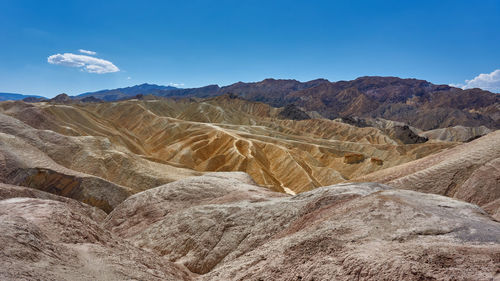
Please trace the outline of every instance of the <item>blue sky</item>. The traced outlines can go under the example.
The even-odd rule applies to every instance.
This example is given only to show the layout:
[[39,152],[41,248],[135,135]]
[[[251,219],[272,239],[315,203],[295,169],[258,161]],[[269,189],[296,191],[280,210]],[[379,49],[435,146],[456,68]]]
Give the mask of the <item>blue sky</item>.
[[[195,87],[211,84],[225,85],[240,81],[259,81],[266,78],[287,78],[305,81],[323,77],[332,81],[347,80],[366,75],[394,76],[418,78],[441,84],[477,85],[500,90],[500,74],[500,52],[500,1],[311,1],[90,1],[44,1],[0,0],[0,91],[51,96],[64,92],[72,95],[95,90],[128,86],[147,82],[165,85],[174,84],[184,87]],[[80,49],[97,52],[93,55],[78,52]]]

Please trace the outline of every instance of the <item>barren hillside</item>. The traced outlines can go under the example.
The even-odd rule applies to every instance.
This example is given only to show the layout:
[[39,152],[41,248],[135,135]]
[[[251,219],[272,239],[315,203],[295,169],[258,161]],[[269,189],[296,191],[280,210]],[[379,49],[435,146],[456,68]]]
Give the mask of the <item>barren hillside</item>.
[[[78,103],[70,104],[44,103],[28,104],[21,102],[2,103],[0,109],[3,113],[23,122],[28,131],[44,130],[45,135],[56,134],[62,137],[51,137],[37,142],[39,149],[46,151],[55,162],[68,168],[98,176],[138,191],[153,187],[197,172],[216,171],[244,171],[251,175],[257,183],[277,191],[300,192],[341,182],[379,170],[408,162],[456,145],[456,143],[430,141],[425,143],[405,144],[399,139],[373,127],[361,128],[344,123],[325,119],[289,120],[278,118],[280,110],[261,103],[250,102],[228,96],[204,100],[134,100],[106,103]],[[20,129],[14,128],[7,133],[21,137]],[[50,145],[58,142],[66,142],[64,146]],[[73,153],[66,153],[73,142]]]
[[[135,99],[116,102],[77,102],[63,97],[58,101],[30,103],[18,102],[0,102],[0,279],[5,280],[327,280],[491,280],[498,277],[500,220],[500,131],[459,127],[426,132],[402,123],[378,118],[350,118],[335,120],[319,118],[294,118],[309,115],[299,107],[275,108],[263,103],[242,100],[232,94],[206,99]],[[462,144],[465,138],[478,138]]]

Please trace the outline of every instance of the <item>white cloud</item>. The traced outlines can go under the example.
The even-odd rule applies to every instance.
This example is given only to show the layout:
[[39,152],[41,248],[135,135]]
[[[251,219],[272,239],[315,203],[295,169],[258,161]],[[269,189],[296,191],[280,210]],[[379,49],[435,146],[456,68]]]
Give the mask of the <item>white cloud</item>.
[[89,55],[94,55],[98,54],[96,52],[82,49],[79,49],[79,52],[82,53]]
[[131,80],[132,78],[131,77],[127,77],[127,80]]
[[180,87],[184,86],[184,83],[170,83],[167,85],[175,87]]
[[63,54],[56,54],[48,57],[47,61],[51,64],[53,64],[71,67],[76,67],[80,68],[84,71],[91,73],[95,73],[100,74],[116,72],[121,70],[111,62],[106,60],[88,56],[84,55],[79,55],[71,53],[65,53]]
[[470,80],[466,80],[464,84],[450,84],[450,86],[457,87],[464,89],[478,88],[498,93],[500,93],[500,68],[488,74],[480,74],[474,78]]

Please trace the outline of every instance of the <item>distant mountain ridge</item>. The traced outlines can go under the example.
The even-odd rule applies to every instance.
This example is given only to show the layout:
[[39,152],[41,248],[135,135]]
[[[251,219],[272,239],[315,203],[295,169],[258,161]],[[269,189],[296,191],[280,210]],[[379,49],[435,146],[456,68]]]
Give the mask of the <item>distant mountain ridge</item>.
[[15,100],[21,100],[28,97],[43,98],[45,98],[44,97],[36,95],[26,95],[14,93],[0,93],[0,101]]
[[268,79],[258,82],[245,83],[241,82],[222,87],[211,85],[199,88],[183,89],[145,84],[127,88],[86,93],[78,97],[93,96],[107,101],[133,97],[138,94],[150,94],[163,97],[180,98],[189,98],[193,97],[206,98],[231,93],[247,100],[263,102],[276,107],[281,107],[291,104],[298,106],[309,112],[316,112],[325,118],[332,119],[340,117],[352,117],[381,118],[403,122],[415,127],[425,130],[461,125],[470,127],[485,126],[492,129],[500,129],[500,95],[479,89],[470,89],[464,90],[446,85],[436,85],[424,80],[389,77],[367,76],[348,81],[331,82],[325,79],[318,79],[306,82],[301,82],[296,80]]
[[153,84],[144,83],[139,85],[128,87],[122,88],[101,90],[96,92],[89,92],[78,95],[76,98],[79,99],[92,96],[99,99],[106,101],[112,101],[132,97],[141,94],[145,95],[149,94],[156,95],[161,95],[162,91],[165,91],[177,89],[176,87],[170,86],[165,86]]

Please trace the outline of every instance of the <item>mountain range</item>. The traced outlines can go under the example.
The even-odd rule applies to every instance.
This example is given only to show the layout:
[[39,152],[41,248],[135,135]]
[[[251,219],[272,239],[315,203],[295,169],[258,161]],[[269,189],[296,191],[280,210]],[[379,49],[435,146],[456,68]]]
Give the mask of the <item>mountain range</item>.
[[29,97],[38,98],[43,98],[42,96],[32,95],[27,95],[12,93],[0,93],[0,101],[15,100],[21,100]]
[[132,97],[141,94],[161,95],[165,91],[177,89],[177,88],[170,86],[164,86],[146,83],[139,85],[123,88],[114,89],[108,90],[102,90],[95,92],[90,92],[81,94],[76,97],[79,98],[83,98],[92,96],[106,101],[113,101]]
[[307,111],[316,113],[325,118],[332,119],[339,117],[353,117],[382,118],[406,123],[412,126],[427,130],[460,125],[474,127],[483,125],[489,128],[496,129],[500,128],[500,95],[478,89],[472,89],[464,90],[446,85],[435,85],[424,80],[410,79],[403,79],[395,77],[361,77],[351,81],[330,82],[324,79],[319,79],[306,82],[301,82],[294,80],[283,80],[267,79],[260,82],[250,83],[239,82],[228,86],[221,87],[214,85],[199,88],[185,89],[170,88],[165,89],[159,86],[145,84],[128,88],[84,94],[78,97],[92,96],[105,100],[115,100],[119,98],[132,97],[139,93],[174,98],[187,98],[192,97],[205,98],[230,93],[247,100],[263,102],[276,107],[282,107],[291,104],[298,106]]
[[[436,85],[423,80],[373,76],[371,77],[361,77],[351,81],[343,81],[333,82],[323,79],[319,79],[306,82],[300,82],[296,80],[286,80],[266,79],[262,81],[249,83],[240,82],[222,87],[212,85],[196,88],[182,89],[170,86],[163,86],[152,84],[143,84],[130,87],[84,93],[71,98],[77,100],[91,101],[95,99],[106,101],[115,101],[147,95],[171,98],[204,98],[227,94],[233,94],[245,100],[263,102],[275,107],[283,107],[292,105],[310,113],[310,117],[319,117],[331,119],[348,117],[379,118],[402,122],[424,130],[429,130],[460,125],[471,127],[485,126],[491,129],[500,129],[500,95],[479,89],[470,89],[464,90],[446,85]],[[0,95],[0,99],[21,99],[23,96],[14,96]]]

